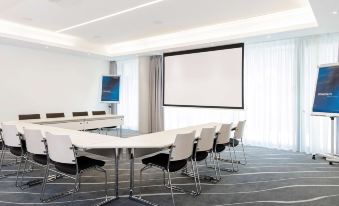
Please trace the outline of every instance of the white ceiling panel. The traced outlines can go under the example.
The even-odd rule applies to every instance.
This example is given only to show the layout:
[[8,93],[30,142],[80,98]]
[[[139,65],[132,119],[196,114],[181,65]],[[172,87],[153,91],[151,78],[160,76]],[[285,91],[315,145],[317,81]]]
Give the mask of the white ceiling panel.
[[31,26],[54,31],[77,24],[84,22],[107,15],[142,4],[149,2],[150,0],[0,0],[0,19]]
[[302,7],[304,7],[306,1],[302,0],[238,0],[166,0],[157,4],[114,17],[65,32],[66,33],[94,41],[95,43],[106,44],[137,39],[185,30],[198,27],[249,18]]

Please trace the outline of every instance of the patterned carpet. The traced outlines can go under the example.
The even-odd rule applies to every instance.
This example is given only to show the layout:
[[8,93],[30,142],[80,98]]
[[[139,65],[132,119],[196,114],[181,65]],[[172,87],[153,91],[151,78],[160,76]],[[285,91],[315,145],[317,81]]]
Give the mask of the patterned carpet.
[[[176,205],[204,206],[209,205],[218,206],[225,205],[248,205],[253,206],[262,205],[266,206],[273,205],[318,206],[328,206],[339,205],[339,165],[331,166],[322,159],[312,160],[310,155],[278,150],[256,147],[246,147],[248,162],[247,166],[240,166],[240,171],[233,174],[226,172],[222,172],[222,179],[217,185],[203,180],[202,185],[203,193],[196,198],[185,194],[175,193]],[[39,202],[40,186],[33,187],[22,191],[14,186],[16,177],[12,176],[0,180],[0,205],[93,205],[102,200],[104,195],[103,178],[101,173],[93,171],[85,174],[82,179],[82,185],[79,193],[74,196],[74,204],[71,197],[64,198],[48,204],[43,204]],[[151,169],[145,172],[142,189],[144,198],[164,206],[172,204],[169,190],[162,186],[162,174],[160,170]],[[140,205],[127,200],[129,185],[129,166],[128,161],[122,160],[120,170],[120,189],[121,199],[108,205]],[[63,178],[47,185],[47,192],[52,193],[72,188],[73,180]],[[193,187],[192,179],[180,174],[175,174],[173,183],[188,189]],[[110,195],[114,194],[114,169],[112,160],[106,160],[106,167],[109,172],[109,181]],[[136,191],[139,192],[139,170],[142,166],[139,159],[136,163]],[[32,179],[43,176],[43,172],[36,167],[27,179]],[[201,162],[200,168],[201,174],[213,172]],[[4,172],[15,172],[15,167],[5,167]],[[222,164],[223,167],[229,167],[229,164]]]

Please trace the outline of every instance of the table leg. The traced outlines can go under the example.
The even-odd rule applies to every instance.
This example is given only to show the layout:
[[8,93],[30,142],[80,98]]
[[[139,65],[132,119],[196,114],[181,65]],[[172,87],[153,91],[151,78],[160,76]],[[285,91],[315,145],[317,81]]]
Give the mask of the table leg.
[[119,133],[121,134],[119,134],[121,138],[122,136],[122,125],[120,125]]

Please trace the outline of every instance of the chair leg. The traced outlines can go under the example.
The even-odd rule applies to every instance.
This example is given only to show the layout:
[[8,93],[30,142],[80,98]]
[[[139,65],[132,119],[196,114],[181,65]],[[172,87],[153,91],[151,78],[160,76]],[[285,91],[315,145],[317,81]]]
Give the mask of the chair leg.
[[197,177],[196,172],[194,168],[193,162],[194,162],[192,158],[191,161],[191,166],[194,177],[195,185],[196,189],[195,194],[196,192],[196,196],[200,194],[200,192],[198,186]]
[[16,183],[16,187],[20,186],[18,184],[18,182],[19,175],[21,168],[21,166],[24,158],[25,157],[21,156],[19,164],[17,170]]
[[5,176],[2,172],[3,163],[5,155],[5,148],[3,144],[2,148],[1,153],[0,159],[1,157],[0,162],[0,178],[6,177]]
[[211,155],[213,160],[213,164],[215,172],[215,177],[216,181],[219,181],[218,174],[217,170],[218,172],[217,165],[217,161],[216,157],[212,151]]
[[44,202],[44,198],[46,185],[47,183],[47,179],[49,175],[49,164],[48,162],[45,169],[45,173],[42,186],[41,190],[40,199],[41,202]]
[[108,200],[108,179],[107,172],[108,171],[104,170],[105,180],[105,200]]
[[163,183],[165,187],[166,185],[166,174],[165,170],[161,170],[163,171]]
[[220,167],[219,160],[217,156],[219,154],[215,153],[214,154],[214,158],[216,162],[216,175],[217,181],[220,181],[221,180]]
[[140,187],[139,191],[139,195],[141,198],[142,194],[142,173],[143,171],[148,169],[150,167],[147,165],[140,170],[139,187]]
[[193,162],[196,172],[198,182],[199,188],[199,194],[200,194],[202,189],[201,188],[201,183],[200,179],[199,170],[197,165],[197,161],[195,160],[193,160]]
[[171,180],[171,176],[169,170],[168,172],[168,179],[171,192],[171,193],[172,198],[173,206],[175,206],[175,203],[173,191]]
[[233,173],[235,170],[234,165],[234,161],[232,156],[232,152],[231,151],[230,146],[229,147],[228,145],[229,155],[231,159],[232,169]]
[[[234,170],[234,172],[238,172],[239,170],[239,164],[237,160],[235,148],[233,143],[232,149],[233,147],[234,161],[236,162],[237,170]],[[233,163],[233,160],[232,161]]]
[[244,165],[247,165],[247,161],[245,152],[244,145],[242,140],[241,138],[241,143],[243,152],[244,160],[245,161]]
[[28,161],[28,157],[26,155],[25,160],[24,167],[22,173],[21,174],[20,187],[19,185],[20,189],[24,190],[22,189],[24,189],[23,186],[23,181],[27,166]]

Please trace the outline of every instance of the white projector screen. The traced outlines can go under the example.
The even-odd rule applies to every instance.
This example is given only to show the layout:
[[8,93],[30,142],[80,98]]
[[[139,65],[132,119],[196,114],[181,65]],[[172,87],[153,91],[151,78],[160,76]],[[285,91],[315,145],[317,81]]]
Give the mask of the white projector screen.
[[164,53],[164,106],[202,107],[217,108],[221,108],[244,109],[244,99],[243,82],[244,76],[243,71],[244,63],[244,44],[237,44],[185,51],[169,53]]

